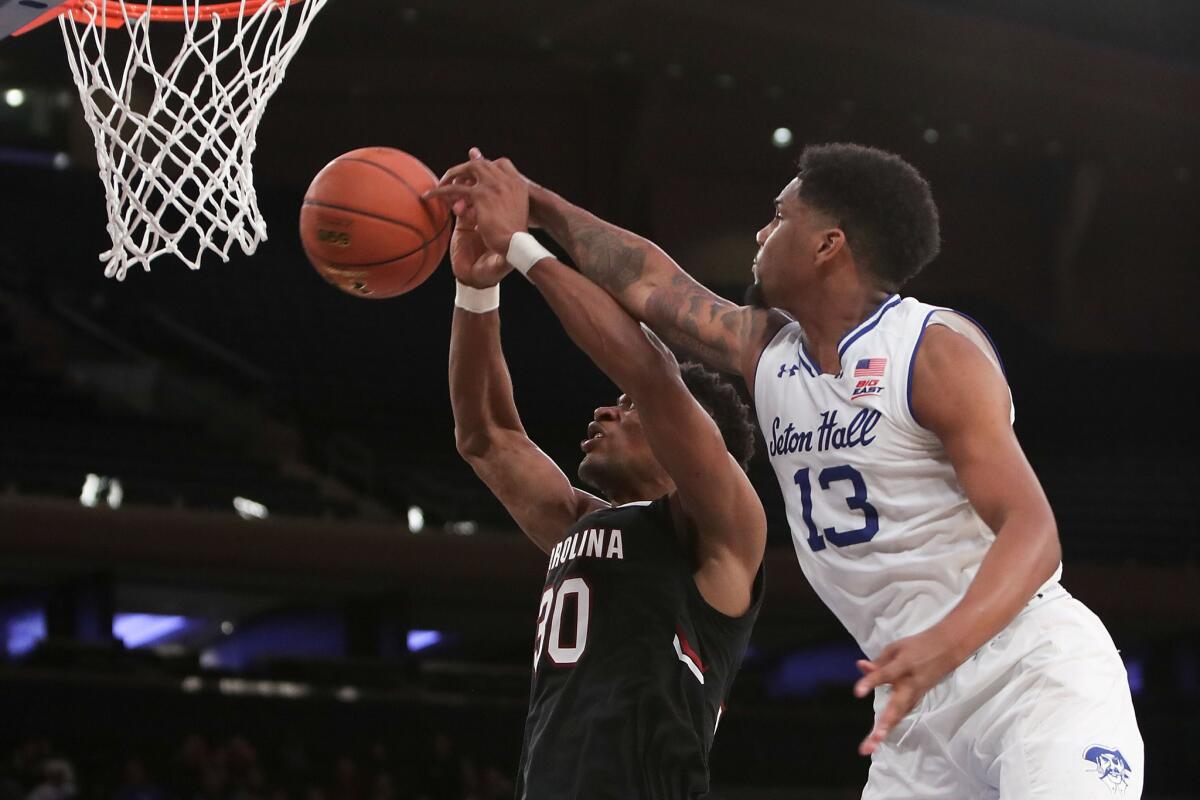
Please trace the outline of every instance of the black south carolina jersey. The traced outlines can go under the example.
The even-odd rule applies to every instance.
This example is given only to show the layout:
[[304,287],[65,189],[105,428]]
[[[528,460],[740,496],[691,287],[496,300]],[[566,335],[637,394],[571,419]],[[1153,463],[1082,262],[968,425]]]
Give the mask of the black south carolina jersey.
[[708,757],[723,706],[746,648],[764,593],[761,567],[749,610],[739,618],[728,617],[709,606],[694,583],[694,563],[677,539],[666,498],[598,510],[575,523],[552,551],[537,620],[532,686],[516,793],[518,800],[679,800],[705,797],[709,791]]

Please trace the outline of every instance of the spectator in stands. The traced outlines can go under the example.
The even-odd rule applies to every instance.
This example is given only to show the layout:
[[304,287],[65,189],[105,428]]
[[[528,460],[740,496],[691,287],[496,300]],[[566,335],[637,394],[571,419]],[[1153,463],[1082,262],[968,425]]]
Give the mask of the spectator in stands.
[[378,772],[372,777],[369,790],[368,800],[399,800],[398,794],[395,781],[391,774],[386,772]]
[[483,773],[480,800],[506,800],[514,796],[515,788],[513,781],[496,766],[488,766]]
[[199,791],[192,795],[192,800],[232,800],[233,796],[230,785],[228,771],[222,760],[214,758],[202,768]]
[[234,800],[268,800],[269,795],[268,782],[265,774],[259,766],[255,765],[249,767],[236,779],[232,796]]
[[77,793],[75,782],[74,767],[64,758],[57,757],[45,760],[42,765],[43,775],[43,781],[34,788],[27,797],[27,800],[71,800]]
[[122,784],[116,789],[113,795],[113,800],[166,800],[167,795],[151,778],[142,759],[136,756],[128,759],[125,764]]
[[365,800],[365,792],[358,765],[353,758],[347,755],[342,755],[337,759],[332,784],[328,793],[329,800]]
[[277,762],[279,767],[279,774],[274,775],[274,784],[285,790],[289,796],[288,800],[302,800],[306,787],[311,783],[312,767],[305,745],[299,741],[288,741],[280,749]]
[[198,732],[187,735],[183,743],[172,759],[170,772],[169,787],[170,793],[173,797],[189,800],[200,792],[202,784],[202,774],[209,760],[209,747],[207,742]]
[[433,742],[433,754],[425,763],[421,797],[431,800],[463,800],[463,763],[454,740],[446,733],[442,732],[435,735]]
[[[47,740],[24,741],[0,759],[0,800],[498,800],[512,797],[513,782],[498,769],[463,752],[451,736],[442,732],[428,741],[427,750],[405,740],[391,749],[377,742],[367,747],[362,758],[344,754],[334,759],[311,759],[301,743],[286,743],[260,760],[258,748],[242,735],[213,741],[198,734],[189,734],[169,757],[153,758],[157,743],[152,735],[134,744],[145,749],[120,757],[121,750],[99,748],[89,751],[80,769],[92,791],[81,796],[76,789],[76,770],[71,761],[56,752]],[[168,775],[172,778],[169,785],[155,778]],[[329,776],[327,782],[315,778],[313,774]]]
[[32,738],[19,743],[10,753],[3,768],[0,772],[0,791],[10,791],[17,800],[23,800],[31,788],[41,781],[43,776],[41,768],[42,763],[52,756],[54,751],[49,741],[41,738]]
[[24,793],[21,785],[14,775],[10,774],[6,769],[0,768],[0,800],[22,800]]
[[379,742],[374,742],[368,749],[367,757],[368,769],[367,784],[368,800],[399,800],[408,795],[403,792],[392,765],[392,759],[388,749],[385,745]]
[[259,766],[257,750],[244,735],[235,735],[228,740],[223,749],[225,753],[231,773],[235,780],[240,779]]
[[26,793],[22,780],[23,774],[22,752],[24,745],[20,745],[7,754],[0,766],[0,800],[23,800]]
[[513,782],[509,779],[495,766],[489,766],[481,770],[476,768],[468,762],[464,762],[464,784],[462,797],[466,800],[508,800],[514,796],[515,790]]
[[244,735],[234,735],[228,741],[223,749],[230,777],[232,797],[236,800],[267,800],[267,779],[259,763],[257,750]]

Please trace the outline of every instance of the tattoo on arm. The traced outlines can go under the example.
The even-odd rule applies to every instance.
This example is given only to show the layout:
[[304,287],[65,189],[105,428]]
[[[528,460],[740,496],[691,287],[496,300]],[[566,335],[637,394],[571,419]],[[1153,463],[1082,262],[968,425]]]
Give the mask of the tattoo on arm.
[[572,238],[576,245],[571,251],[581,272],[591,279],[611,292],[618,293],[629,287],[642,277],[645,268],[646,254],[644,247],[631,246],[621,235],[601,225],[587,223],[574,226]]
[[[716,296],[676,266],[666,280],[656,261],[648,265],[653,245],[641,238],[613,226],[580,209],[549,204],[541,210],[540,221],[557,242],[567,250],[580,272],[612,294],[634,316],[649,323],[672,345],[723,371],[740,374],[743,367],[740,354],[763,333],[767,315],[752,313]],[[627,290],[644,279],[649,279],[645,290],[632,293]]]
[[613,294],[618,294],[633,284],[644,274],[647,244],[582,210],[572,208],[569,213],[551,203],[539,209],[540,220],[547,231],[568,253],[580,272]]
[[[681,285],[675,280],[672,287],[653,289],[646,301],[646,315],[667,337],[672,344],[680,347],[688,354],[722,371],[737,374],[742,368],[735,353],[739,350],[739,338],[742,328],[738,309],[695,290],[695,285],[688,279]],[[713,327],[718,320],[720,328]]]
[[723,368],[728,361],[727,354],[703,341],[693,334],[686,332],[679,328],[667,327],[657,331],[659,335],[671,348],[681,360],[694,360]]

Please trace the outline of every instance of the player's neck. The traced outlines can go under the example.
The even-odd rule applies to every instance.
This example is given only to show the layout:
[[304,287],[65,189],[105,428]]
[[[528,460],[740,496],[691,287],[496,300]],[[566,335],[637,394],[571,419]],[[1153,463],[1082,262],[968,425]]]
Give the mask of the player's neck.
[[805,349],[823,373],[835,374],[841,370],[839,345],[846,335],[876,312],[889,293],[875,287],[859,286],[812,293],[809,297],[800,298],[787,311],[800,322]]
[[655,500],[675,490],[675,484],[664,473],[659,476],[648,477],[642,480],[632,481],[624,486],[614,486],[606,491],[605,495],[613,506],[617,506],[632,502]]

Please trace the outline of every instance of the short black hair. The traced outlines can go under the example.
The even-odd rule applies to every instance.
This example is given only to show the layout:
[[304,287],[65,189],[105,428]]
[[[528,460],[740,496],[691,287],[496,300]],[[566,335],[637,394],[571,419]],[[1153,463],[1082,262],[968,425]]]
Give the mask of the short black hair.
[[747,404],[743,401],[735,388],[717,373],[695,362],[685,362],[680,365],[681,376],[684,383],[695,398],[716,423],[728,450],[744,471],[748,471],[755,449],[754,427]]
[[879,149],[848,143],[833,143],[805,147],[797,165],[800,182],[799,198],[808,205],[835,218],[866,268],[890,291],[896,291],[936,257],[940,249],[940,228],[938,211],[927,182],[914,167],[899,156]]

